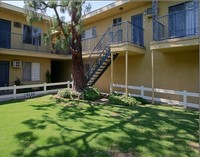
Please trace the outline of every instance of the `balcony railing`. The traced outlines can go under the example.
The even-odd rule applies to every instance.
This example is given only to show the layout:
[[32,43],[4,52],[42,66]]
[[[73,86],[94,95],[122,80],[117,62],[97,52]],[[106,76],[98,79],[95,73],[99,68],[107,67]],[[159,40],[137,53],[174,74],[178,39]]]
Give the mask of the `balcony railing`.
[[[111,26],[108,32],[106,32],[106,36],[107,36],[106,40],[101,40],[102,36],[105,36],[103,35],[98,35],[98,36],[82,40],[82,44],[83,52],[87,53],[91,53],[94,49],[98,52],[98,51],[102,51],[108,44],[108,43],[113,44],[118,44],[128,42],[136,45],[142,47],[144,47],[144,40],[143,42],[144,36],[144,32],[143,28],[141,28],[135,25],[128,21],[124,22],[123,22],[115,26]],[[95,48],[95,46],[99,46],[97,47]]]
[[25,36],[21,34],[13,33],[12,32],[0,31],[0,48],[12,49],[25,50],[31,51],[44,52],[51,53],[51,48],[50,43],[44,44],[43,40],[41,36],[42,35],[36,36]]
[[158,17],[154,20],[155,24],[154,27],[156,27],[156,29],[154,29],[154,39],[155,41],[159,41],[167,39],[177,38],[181,38],[190,36],[194,36],[199,34],[198,25],[198,9],[190,9],[182,11],[181,11]]

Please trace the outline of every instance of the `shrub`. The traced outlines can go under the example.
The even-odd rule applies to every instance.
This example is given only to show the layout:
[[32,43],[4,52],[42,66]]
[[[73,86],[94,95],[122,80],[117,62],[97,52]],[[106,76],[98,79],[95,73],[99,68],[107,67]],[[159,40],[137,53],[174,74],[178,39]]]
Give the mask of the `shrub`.
[[141,103],[142,105],[147,104],[147,100],[141,97],[134,97],[137,101]]
[[82,96],[84,100],[94,101],[100,98],[100,91],[96,88],[92,87],[88,87],[90,88],[86,88],[82,93]]
[[59,96],[63,98],[74,99],[75,98],[79,98],[80,94],[80,93],[71,89],[67,88],[60,90],[58,93]]
[[21,84],[21,80],[17,77],[15,81],[14,80],[14,84],[17,86],[20,86]]
[[109,97],[109,103],[112,104],[123,105],[127,106],[134,105],[138,105],[142,104],[133,97],[127,96],[127,97],[124,95],[118,94],[112,93],[114,94],[110,94]]

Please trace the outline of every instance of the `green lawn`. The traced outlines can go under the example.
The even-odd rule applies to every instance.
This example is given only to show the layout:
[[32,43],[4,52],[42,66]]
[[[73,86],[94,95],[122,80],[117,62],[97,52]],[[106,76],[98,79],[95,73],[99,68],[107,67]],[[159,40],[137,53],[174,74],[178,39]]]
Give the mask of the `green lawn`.
[[189,156],[194,157],[198,156],[198,112],[192,111],[185,111],[179,108],[155,105],[135,106],[126,107],[114,105],[95,105],[87,104],[82,101],[72,101],[59,104],[50,96],[46,96],[38,98],[21,101],[17,101],[2,103],[0,105],[0,156],[3,157],[87,157],[136,157],[184,157]]

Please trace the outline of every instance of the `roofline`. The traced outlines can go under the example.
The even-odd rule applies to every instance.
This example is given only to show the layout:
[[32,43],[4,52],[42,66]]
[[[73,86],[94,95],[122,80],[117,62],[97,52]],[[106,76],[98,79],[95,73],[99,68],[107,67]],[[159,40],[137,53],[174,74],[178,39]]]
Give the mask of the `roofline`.
[[90,12],[87,14],[83,16],[83,20],[87,20],[86,19],[91,17],[102,13],[109,10],[124,4],[128,2],[130,2],[130,0],[119,0],[121,1],[117,1],[112,3],[100,8]]
[[[24,14],[25,14],[25,9],[20,7],[16,6],[3,2],[0,0],[0,7],[14,11]],[[45,20],[49,20],[53,18],[52,17],[45,15],[43,15],[43,17]]]

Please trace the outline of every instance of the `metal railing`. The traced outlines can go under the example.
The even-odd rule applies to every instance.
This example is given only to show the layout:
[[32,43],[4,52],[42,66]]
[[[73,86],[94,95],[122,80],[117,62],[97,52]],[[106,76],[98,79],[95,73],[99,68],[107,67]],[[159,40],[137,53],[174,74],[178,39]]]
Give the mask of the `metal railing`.
[[[97,71],[97,67],[95,66],[102,64],[103,62],[110,53],[110,45],[113,44],[117,44],[127,42],[138,45],[138,46],[143,47],[144,47],[143,36],[144,33],[143,32],[144,30],[142,28],[138,27],[131,23],[127,21],[125,22],[123,22],[115,26],[109,27],[106,31],[101,37],[98,42],[89,55],[90,68],[89,69],[86,73],[86,78],[89,79],[93,74],[96,69]],[[95,57],[96,59],[93,58]]]
[[42,35],[34,36],[25,36],[22,34],[15,33],[11,32],[4,31],[0,31],[0,48],[15,49],[22,50],[35,51],[40,52],[44,52],[51,53],[51,44],[49,43],[44,44],[44,42],[41,36]]
[[91,53],[91,52],[97,44],[101,38],[102,36],[103,35],[99,35],[89,38],[82,39],[82,51],[85,53]]
[[106,35],[107,36],[106,38],[102,36],[105,36],[105,32],[103,35],[98,35],[94,37],[82,40],[82,46],[83,52],[88,53],[100,52],[101,51],[108,45],[106,44],[112,44],[128,42],[134,44],[135,44],[141,47],[144,47],[144,29],[137,26],[128,21],[126,21],[114,26],[109,27],[109,33],[107,30]]
[[166,40],[164,39],[180,38],[190,36],[194,36],[199,34],[198,25],[198,9],[190,9],[182,11],[181,11],[162,16],[157,17],[154,22],[155,22],[154,28],[155,27],[156,27],[154,34],[154,40],[157,41]]

